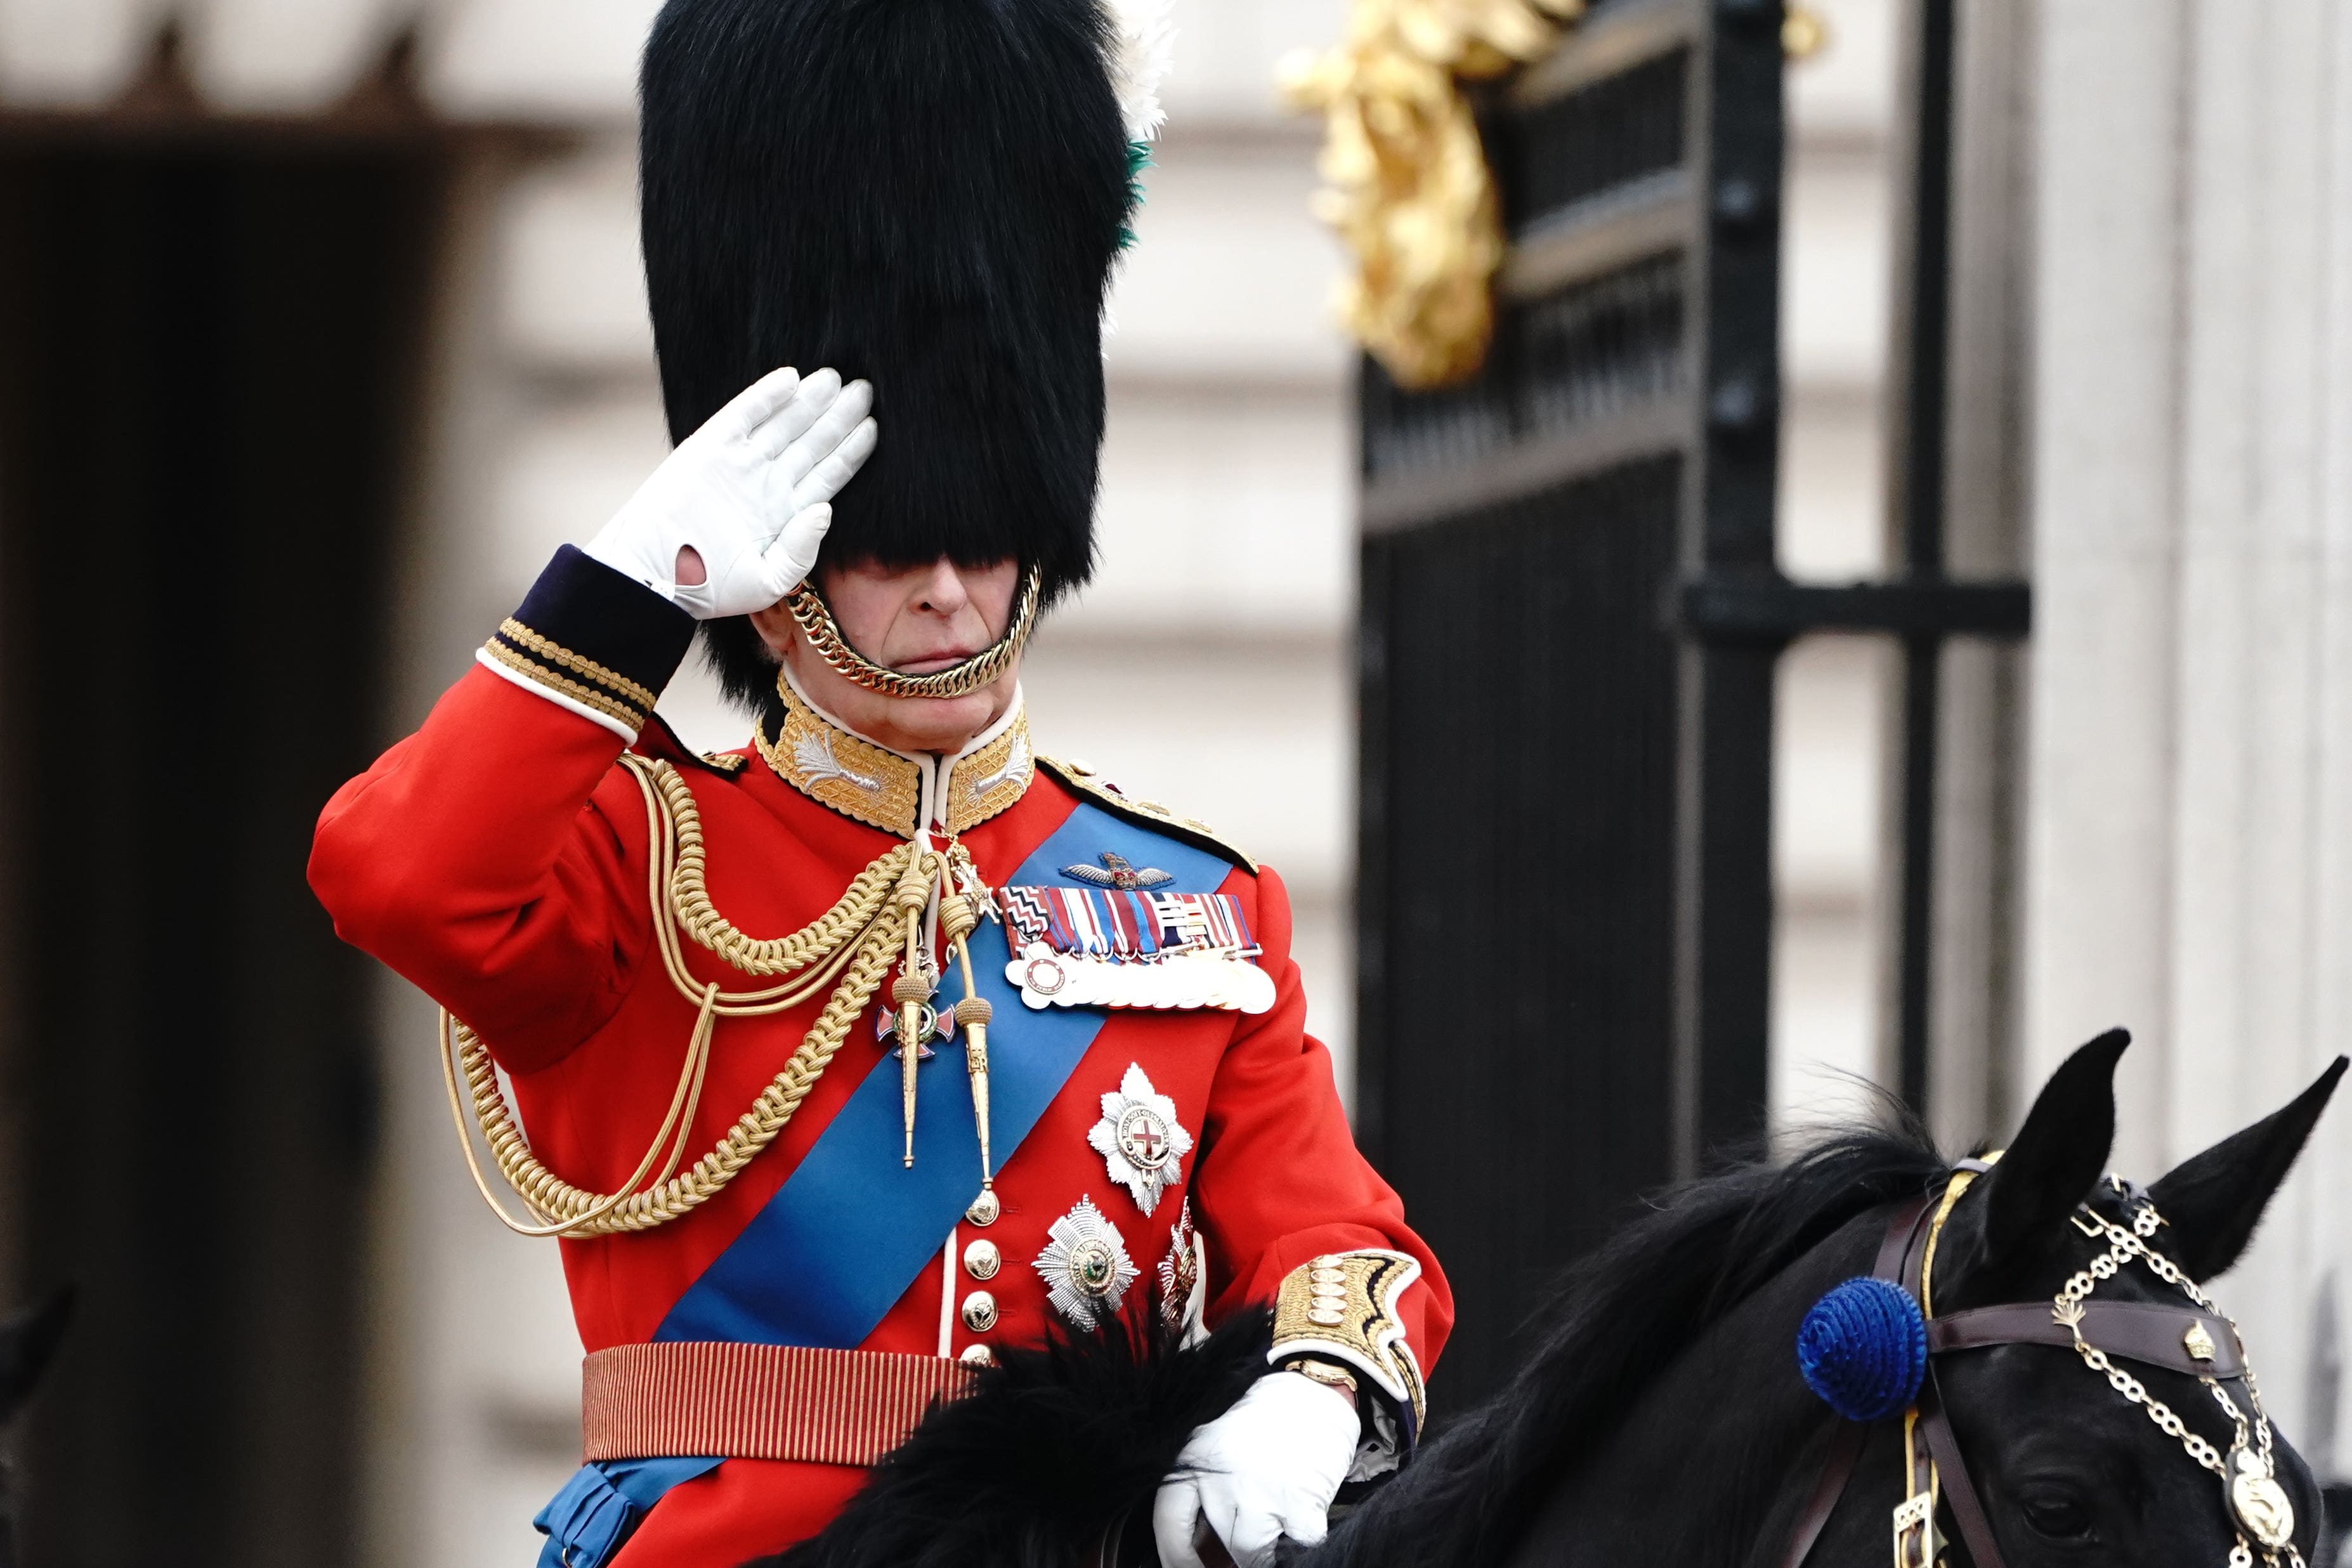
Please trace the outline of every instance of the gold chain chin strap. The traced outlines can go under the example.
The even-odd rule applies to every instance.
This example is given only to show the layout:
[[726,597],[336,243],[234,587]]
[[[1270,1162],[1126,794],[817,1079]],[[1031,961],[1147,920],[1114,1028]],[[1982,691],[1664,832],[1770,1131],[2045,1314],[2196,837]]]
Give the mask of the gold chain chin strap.
[[[2084,1306],[2101,1281],[2115,1278],[2134,1257],[2207,1313],[2237,1327],[2201,1288],[2171,1260],[2147,1244],[2163,1220],[2152,1204],[2143,1204],[2128,1230],[2085,1205],[2073,1216],[2075,1226],[2095,1241],[2105,1240],[2107,1249],[2068,1279],[2054,1298],[2053,1318],[2072,1333],[2074,1347],[2086,1366],[2105,1378],[2113,1390],[2141,1409],[2160,1430],[2180,1444],[2190,1458],[2228,1483],[2232,1479],[2229,1461],[2135,1376],[2083,1338]],[[2200,1380],[2234,1426],[2234,1451],[2257,1451],[2260,1476],[2267,1482],[2273,1472],[2273,1436],[2249,1360],[2243,1372],[2252,1420],[2210,1374]],[[1937,1479],[1930,1462],[1927,1490],[1909,1498],[1895,1510],[1896,1568],[1935,1561],[1932,1532]],[[1931,1223],[1920,1278],[1922,1314],[1932,1319],[1932,1280],[1936,1250],[1947,1220],[1977,1173],[1965,1168],[1955,1174]],[[2276,1549],[2264,1545],[2263,1559],[2273,1567],[2306,1568],[2291,1539]],[[2253,1552],[2243,1531],[2238,1530],[2229,1555],[2230,1568],[2252,1568]],[[1904,1431],[1906,1474],[1911,1464],[1917,1408],[1906,1412]],[[1989,1166],[2000,1159],[1997,1151],[1982,1162]]]
[[[624,754],[646,797],[649,838],[648,889],[656,944],[672,984],[698,1008],[683,1066],[667,1114],[635,1173],[616,1193],[599,1194],[562,1183],[533,1155],[501,1089],[488,1048],[471,1028],[440,1012],[438,1047],[450,1109],[475,1185],[499,1221],[524,1236],[580,1237],[647,1230],[681,1216],[719,1191],[787,1126],[879,986],[901,944],[902,921],[888,918],[891,893],[919,878],[925,886],[944,868],[942,856],[911,843],[896,846],[864,869],[827,914],[788,938],[747,938],[715,910],[705,886],[702,826],[690,791],[671,763]],[[716,1018],[772,1015],[809,1002],[830,984],[832,995],[786,1066],[712,1150],[684,1173],[677,1173],[698,1104]],[[680,929],[739,970],[760,976],[805,973],[763,991],[731,993],[698,982],[687,969],[677,935]],[[521,1198],[532,1217],[518,1220],[492,1194],[468,1131],[457,1086],[462,1075],[478,1124],[505,1180]],[[659,1173],[639,1190],[659,1159]]]
[[[2084,1306],[2101,1281],[2112,1279],[2135,1257],[2160,1279],[2183,1292],[2200,1310],[2227,1322],[2243,1351],[2243,1339],[2237,1327],[2194,1279],[2146,1242],[2164,1222],[2151,1202],[2142,1205],[2128,1230],[2086,1205],[2074,1216],[2074,1224],[2090,1238],[2107,1242],[2107,1249],[2070,1278],[2054,1298],[2053,1319],[2070,1331],[2075,1351],[2088,1368],[2103,1376],[2114,1391],[2139,1408],[2195,1462],[2231,1485],[2233,1479],[2229,1460],[2136,1377],[2083,1337]],[[2249,1358],[2242,1371],[2252,1420],[2210,1373],[2199,1380],[2231,1422],[2236,1436],[2231,1451],[2257,1453],[2259,1476],[2274,1486],[2273,1436]],[[2275,1547],[2263,1542],[2265,1563],[2305,1568],[2304,1559],[2291,1539]],[[2252,1568],[2254,1549],[2241,1528],[2229,1554],[2231,1568]]]
[[1027,571],[1007,632],[988,649],[945,670],[921,676],[908,676],[869,662],[847,643],[820,595],[806,581],[782,602],[814,650],[835,671],[860,687],[894,698],[945,699],[964,696],[999,679],[1018,656],[1034,628],[1042,601],[1042,579],[1037,568]]

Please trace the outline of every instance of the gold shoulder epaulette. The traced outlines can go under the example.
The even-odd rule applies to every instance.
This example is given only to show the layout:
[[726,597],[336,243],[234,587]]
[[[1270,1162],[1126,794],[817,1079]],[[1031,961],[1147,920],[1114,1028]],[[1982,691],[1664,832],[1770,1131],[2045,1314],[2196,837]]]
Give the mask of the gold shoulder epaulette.
[[1134,799],[1115,790],[1085,764],[1038,755],[1036,764],[1057,782],[1112,815],[1222,858],[1255,875],[1260,868],[1252,857],[1218,836],[1206,823],[1179,816],[1160,803]]

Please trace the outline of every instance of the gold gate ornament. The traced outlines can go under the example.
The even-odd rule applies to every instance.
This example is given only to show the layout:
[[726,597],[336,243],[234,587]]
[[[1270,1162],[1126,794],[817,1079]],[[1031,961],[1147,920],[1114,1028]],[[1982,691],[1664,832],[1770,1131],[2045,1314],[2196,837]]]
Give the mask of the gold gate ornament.
[[[1297,50],[1279,68],[1280,89],[1293,108],[1323,113],[1328,123],[1313,212],[1337,232],[1354,258],[1356,270],[1335,289],[1335,308],[1342,325],[1402,388],[1425,390],[1467,380],[1486,360],[1495,327],[1494,281],[1507,254],[1496,195],[1474,113],[1461,83],[1493,79],[1547,58],[1586,10],[1586,0],[1354,0],[1344,41],[1329,51]],[[1826,47],[1827,26],[1815,8],[1791,3],[1781,28],[1784,52],[1792,59],[1810,58]]]
[[1328,126],[1313,211],[1336,230],[1356,258],[1357,271],[1336,289],[1335,308],[1347,329],[1403,387],[1429,389],[1474,375],[1485,359],[1495,325],[1491,284],[1507,254],[1498,203],[1476,124],[1459,82],[1491,79],[1549,55],[1585,0],[1356,0],[1343,43],[1328,52],[1299,51],[1283,63],[1281,89],[1293,107],[1324,113]]

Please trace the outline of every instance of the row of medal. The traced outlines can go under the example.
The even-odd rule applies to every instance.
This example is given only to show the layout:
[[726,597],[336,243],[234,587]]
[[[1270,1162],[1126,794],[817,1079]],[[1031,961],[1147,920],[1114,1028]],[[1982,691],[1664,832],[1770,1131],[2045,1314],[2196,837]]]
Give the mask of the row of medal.
[[1256,950],[1171,950],[1145,958],[1058,952],[1043,942],[1032,942],[1007,964],[1006,975],[1029,1007],[1041,1010],[1049,1005],[1148,1009],[1220,1009],[1257,1015],[1270,1009],[1276,996],[1271,976],[1253,961]]

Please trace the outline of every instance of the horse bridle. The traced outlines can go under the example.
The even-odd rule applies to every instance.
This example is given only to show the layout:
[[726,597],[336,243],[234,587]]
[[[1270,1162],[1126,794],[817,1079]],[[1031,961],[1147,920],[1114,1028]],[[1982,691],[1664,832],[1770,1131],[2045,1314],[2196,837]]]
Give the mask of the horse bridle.
[[[1925,1195],[1899,1205],[1890,1216],[1872,1277],[1896,1284],[1916,1298],[1927,1321],[1928,1363],[1915,1401],[1903,1415],[1906,1494],[1893,1513],[1894,1568],[1936,1568],[1936,1515],[1938,1498],[1947,1502],[1975,1568],[2006,1568],[1991,1524],[1952,1433],[1935,1368],[1939,1358],[2000,1344],[2039,1344],[2068,1348],[2223,1482],[2225,1506],[2236,1532],[2230,1568],[2252,1568],[2258,1548],[2268,1568],[2305,1568],[2293,1540],[2294,1510],[2275,1479],[2274,1439],[2236,1327],[2185,1273],[2147,1242],[2164,1221],[2139,1190],[2110,1176],[2133,1221],[2126,1228],[2084,1204],[2072,1223],[2107,1250],[2070,1278],[2054,1299],[1970,1309],[1938,1318],[1933,1311],[1932,1277],[1937,1244],[1958,1198],[2000,1156],[1959,1162],[1939,1200]],[[1862,1422],[1843,1421],[1779,1565],[1802,1568],[1854,1474],[1870,1429]],[[2225,1458],[2116,1362],[2116,1358],[2197,1377],[2231,1418],[2237,1437]],[[2135,1258],[2189,1299],[2189,1310],[2157,1303],[2092,1300],[2092,1292]],[[2243,1390],[2244,1409],[2229,1388]]]

